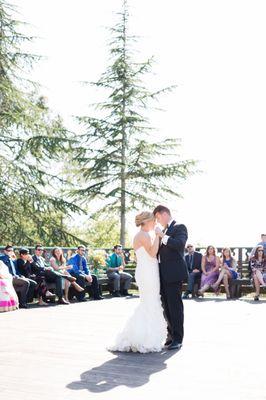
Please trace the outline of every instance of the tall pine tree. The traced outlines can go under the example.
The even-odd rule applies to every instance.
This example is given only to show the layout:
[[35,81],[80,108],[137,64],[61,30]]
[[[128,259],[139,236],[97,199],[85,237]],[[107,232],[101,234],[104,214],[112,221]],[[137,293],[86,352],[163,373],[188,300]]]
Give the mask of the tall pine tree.
[[170,91],[173,87],[151,92],[142,84],[142,76],[151,71],[152,59],[142,63],[136,63],[133,59],[132,42],[136,42],[136,37],[129,34],[128,29],[129,16],[127,0],[123,0],[123,9],[119,16],[119,22],[110,30],[112,39],[109,45],[110,59],[110,64],[99,80],[91,84],[104,90],[107,97],[106,100],[95,105],[99,113],[96,117],[86,116],[81,116],[77,119],[84,129],[84,133],[80,137],[80,144],[76,160],[81,179],[80,187],[74,192],[79,199],[91,200],[96,199],[103,211],[114,211],[119,213],[120,219],[120,243],[125,244],[126,214],[128,210],[142,206],[151,207],[160,199],[172,196],[179,196],[179,181],[185,179],[193,171],[194,161],[190,160],[181,160],[178,151],[180,140],[170,138],[161,141],[158,133],[158,138],[152,139],[147,113],[151,100],[157,100],[159,95]]
[[24,43],[33,39],[21,33],[22,24],[14,18],[15,10],[4,1],[0,0],[0,208],[0,244],[11,241],[17,244],[26,243],[31,244],[40,239],[45,243],[54,241],[54,244],[66,244],[74,240],[62,222],[62,215],[66,216],[70,212],[78,211],[78,207],[71,203],[66,201],[59,195],[58,188],[62,186],[62,179],[58,178],[59,170],[50,166],[52,161],[61,161],[63,156],[69,149],[70,140],[68,131],[64,127],[59,116],[53,117],[44,100],[38,93],[38,86],[25,77],[38,57],[23,51]]

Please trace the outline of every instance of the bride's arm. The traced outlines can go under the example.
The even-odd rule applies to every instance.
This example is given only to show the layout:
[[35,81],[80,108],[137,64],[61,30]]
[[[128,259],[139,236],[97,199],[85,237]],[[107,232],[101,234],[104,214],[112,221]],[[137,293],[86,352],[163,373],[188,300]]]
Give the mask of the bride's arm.
[[151,257],[156,257],[159,247],[159,236],[156,235],[153,241],[152,241],[150,237],[146,236],[143,236],[141,239],[141,243],[147,252],[149,253]]

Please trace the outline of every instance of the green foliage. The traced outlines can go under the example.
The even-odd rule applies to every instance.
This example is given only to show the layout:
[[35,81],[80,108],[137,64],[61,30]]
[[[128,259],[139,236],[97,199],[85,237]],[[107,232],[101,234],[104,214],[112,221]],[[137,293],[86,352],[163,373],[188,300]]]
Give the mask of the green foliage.
[[[81,238],[83,242],[91,248],[96,249],[112,249],[115,244],[119,244],[120,242],[119,220],[116,216],[102,213],[94,214],[93,220],[92,218],[81,228],[70,230],[77,236]],[[126,236],[126,247],[131,247],[127,235]]]
[[0,232],[1,242],[10,241],[17,243],[18,241],[30,244],[39,239],[47,245],[53,238],[58,243],[55,239],[60,235],[60,241],[67,245],[73,238],[69,236],[62,223],[62,215],[66,216],[70,212],[79,212],[79,208],[59,195],[59,190],[65,182],[59,176],[60,170],[58,166],[52,169],[53,162],[60,163],[73,142],[68,131],[64,128],[61,118],[57,116],[52,116],[44,98],[38,95],[38,86],[24,77],[25,71],[29,71],[32,65],[39,57],[23,52],[22,48],[24,43],[33,40],[18,31],[23,24],[13,18],[15,10],[4,1],[0,0],[0,147]]
[[76,197],[85,201],[101,199],[99,209],[114,212],[120,217],[120,240],[123,245],[125,241],[125,216],[127,211],[144,206],[150,208],[160,200],[180,195],[179,183],[192,173],[195,162],[191,160],[182,160],[178,152],[180,144],[179,139],[170,139],[160,140],[160,133],[152,140],[151,129],[147,116],[151,101],[157,100],[159,96],[172,90],[172,86],[160,90],[150,91],[142,84],[142,76],[151,71],[153,59],[140,63],[134,62],[131,44],[136,41],[136,37],[132,36],[128,33],[128,12],[127,1],[123,0],[123,9],[119,16],[119,22],[110,30],[112,37],[109,47],[110,57],[110,64],[97,82],[91,84],[105,91],[106,100],[95,105],[100,116],[79,116],[78,120],[84,131],[80,138],[80,143],[75,161],[80,175],[80,186],[75,192]]
[[94,274],[96,274],[98,277],[103,276],[106,272],[106,255],[105,251],[101,250],[91,251],[89,253],[88,261],[90,268]]

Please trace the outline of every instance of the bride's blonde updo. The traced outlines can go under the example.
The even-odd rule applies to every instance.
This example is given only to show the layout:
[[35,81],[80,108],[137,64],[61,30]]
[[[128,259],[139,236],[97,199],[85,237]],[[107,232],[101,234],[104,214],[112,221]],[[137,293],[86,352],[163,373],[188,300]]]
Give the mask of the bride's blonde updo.
[[154,214],[151,212],[146,211],[142,212],[135,217],[135,223],[137,227],[142,226],[147,222],[150,221],[154,221],[155,219]]

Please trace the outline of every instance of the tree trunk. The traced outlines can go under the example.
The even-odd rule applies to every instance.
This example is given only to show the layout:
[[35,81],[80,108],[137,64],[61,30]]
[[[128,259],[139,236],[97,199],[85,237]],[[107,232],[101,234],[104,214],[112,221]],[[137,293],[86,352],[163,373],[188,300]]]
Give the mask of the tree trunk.
[[122,246],[125,246],[126,222],[126,190],[125,192],[126,186],[126,148],[127,142],[125,121],[126,103],[126,44],[126,16],[125,12],[126,2],[124,2],[124,15],[123,38],[123,46],[124,70],[123,93],[122,116],[122,127],[121,131],[122,135],[121,152],[121,159],[122,163],[121,170],[121,194],[120,215],[120,242]]
[[123,246],[125,246],[125,242],[126,224],[126,203],[125,184],[125,173],[121,171],[121,198],[120,217],[120,244]]

